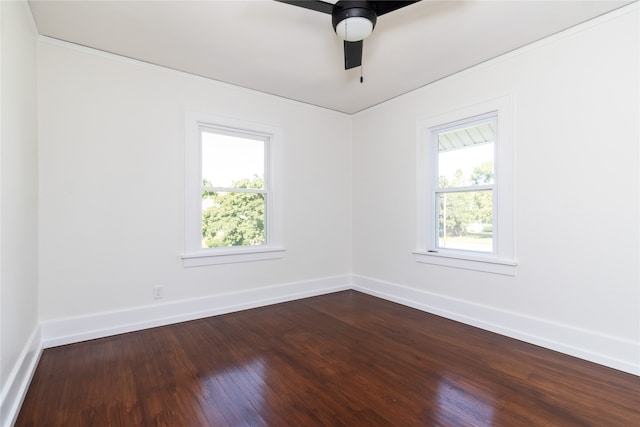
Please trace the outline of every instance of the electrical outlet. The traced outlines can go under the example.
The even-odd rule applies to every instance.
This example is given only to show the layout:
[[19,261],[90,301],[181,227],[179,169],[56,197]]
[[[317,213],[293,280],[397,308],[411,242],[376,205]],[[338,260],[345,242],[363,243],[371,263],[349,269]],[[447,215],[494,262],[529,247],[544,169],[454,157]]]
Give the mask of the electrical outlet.
[[153,298],[156,299],[162,299],[164,296],[164,287],[161,285],[154,285],[153,288]]

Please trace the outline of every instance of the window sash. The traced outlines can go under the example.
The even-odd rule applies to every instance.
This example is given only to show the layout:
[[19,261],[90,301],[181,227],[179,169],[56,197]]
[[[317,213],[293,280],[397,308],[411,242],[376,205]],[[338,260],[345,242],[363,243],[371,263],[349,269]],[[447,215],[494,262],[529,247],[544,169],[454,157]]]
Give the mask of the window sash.
[[[434,233],[434,237],[433,248],[438,251],[461,251],[482,254],[496,254],[497,228],[495,203],[496,197],[496,193],[492,188],[478,189],[475,188],[467,191],[438,191],[435,195],[435,209],[436,211],[434,216],[436,229]],[[467,246],[465,247],[445,246],[440,243],[443,238],[441,232],[441,226],[446,238],[446,233],[449,214],[446,204],[446,198],[444,208],[441,208],[440,196],[452,194],[454,195],[463,194],[485,193],[486,192],[491,192],[491,245],[490,250],[483,250],[479,249],[477,244],[475,249],[470,247],[475,245],[461,243],[457,246]],[[474,223],[466,224],[465,233],[467,228]],[[453,238],[461,236],[453,236]]]
[[[268,178],[270,174],[269,165],[267,161],[269,148],[269,137],[264,135],[254,133],[249,131],[232,129],[225,127],[212,126],[210,125],[206,126],[200,125],[200,160],[199,162],[201,166],[200,173],[201,178],[200,182],[204,181],[202,150],[204,144],[203,135],[206,133],[224,136],[230,136],[239,139],[244,139],[256,141],[263,143],[262,151],[263,163],[263,188],[257,188],[226,187],[222,186],[207,186],[201,185],[201,192],[239,193],[242,194],[260,194],[264,195],[263,230],[263,242],[258,245],[227,245],[215,247],[206,247],[201,245],[201,249],[206,250],[216,250],[220,248],[243,248],[257,246],[269,246],[269,229],[267,221],[269,206],[269,197]],[[200,235],[202,236],[204,232],[203,225],[205,219],[201,215],[200,224]]]
[[[435,210],[428,224],[432,231],[428,240],[428,250],[435,252],[443,251],[452,253],[463,252],[497,255],[497,245],[499,230],[497,219],[497,197],[498,193],[496,171],[498,167],[496,154],[499,142],[499,133],[497,125],[498,117],[496,110],[486,113],[429,128],[429,139],[427,143],[430,147],[429,153],[432,172],[431,176],[429,204]],[[454,186],[440,187],[440,156],[439,135],[443,133],[449,133],[466,128],[482,125],[490,122],[494,126],[495,132],[493,143],[493,170],[494,176],[492,184],[475,184],[460,186]],[[440,194],[465,193],[477,192],[480,191],[492,191],[492,244],[491,251],[480,251],[464,249],[440,247],[440,207],[439,198]],[[475,146],[471,145],[457,148],[454,150],[461,151]]]

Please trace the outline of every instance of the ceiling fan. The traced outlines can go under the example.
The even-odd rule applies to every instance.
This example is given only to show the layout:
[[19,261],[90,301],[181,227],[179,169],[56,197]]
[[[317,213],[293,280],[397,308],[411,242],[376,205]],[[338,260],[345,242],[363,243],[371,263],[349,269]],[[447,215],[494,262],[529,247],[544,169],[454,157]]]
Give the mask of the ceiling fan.
[[417,2],[421,0],[407,1],[396,0],[386,1],[377,1],[373,0],[367,1],[343,0],[338,1],[334,4],[325,1],[315,0],[275,0],[281,2],[332,15],[333,27],[336,33],[344,42],[345,71],[362,65],[363,40],[371,34],[376,25],[377,17]]

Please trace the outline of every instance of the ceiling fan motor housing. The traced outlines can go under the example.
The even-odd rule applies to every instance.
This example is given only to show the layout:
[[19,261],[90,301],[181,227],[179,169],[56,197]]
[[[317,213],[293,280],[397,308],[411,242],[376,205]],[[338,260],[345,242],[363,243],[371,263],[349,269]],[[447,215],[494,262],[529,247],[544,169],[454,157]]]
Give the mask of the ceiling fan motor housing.
[[333,6],[332,17],[332,22],[334,30],[338,34],[338,24],[348,18],[364,18],[371,22],[371,31],[374,28],[377,20],[377,16],[370,1],[339,1]]

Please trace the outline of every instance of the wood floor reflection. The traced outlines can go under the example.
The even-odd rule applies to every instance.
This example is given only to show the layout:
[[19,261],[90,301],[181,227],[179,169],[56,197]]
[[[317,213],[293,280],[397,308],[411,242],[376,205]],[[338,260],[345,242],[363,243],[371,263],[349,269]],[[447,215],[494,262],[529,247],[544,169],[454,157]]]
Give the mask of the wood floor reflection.
[[352,291],[338,293],[60,347],[45,350],[15,426],[180,426],[573,426],[640,426],[640,378]]

